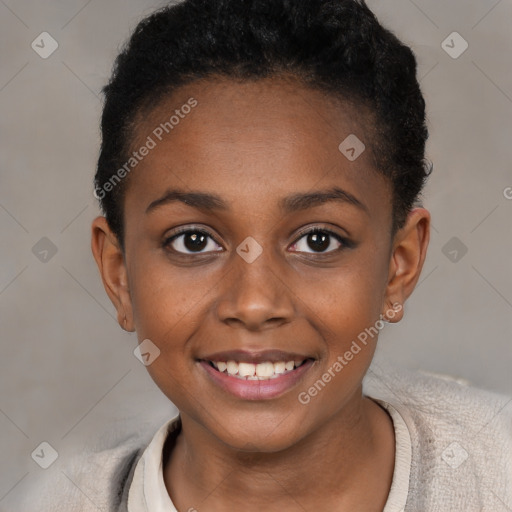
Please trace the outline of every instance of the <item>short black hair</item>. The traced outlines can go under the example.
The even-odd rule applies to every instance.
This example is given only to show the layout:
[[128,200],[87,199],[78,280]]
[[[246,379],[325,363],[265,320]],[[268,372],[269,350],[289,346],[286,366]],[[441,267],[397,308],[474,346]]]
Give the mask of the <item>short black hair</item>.
[[123,202],[126,180],[104,187],[127,160],[136,125],[135,119],[149,101],[153,104],[180,87],[197,80],[219,77],[250,81],[286,75],[294,77],[308,87],[321,90],[337,98],[365,106],[373,115],[375,139],[372,143],[376,169],[391,180],[393,194],[393,233],[404,224],[407,215],[417,200],[431,169],[425,158],[425,146],[428,135],[425,116],[425,103],[416,75],[416,60],[412,50],[381,25],[363,0],[186,0],[179,3],[172,3],[156,11],[140,22],[116,59],[111,79],[103,89],[105,99],[101,123],[102,141],[94,183],[96,196],[109,225],[124,251]]

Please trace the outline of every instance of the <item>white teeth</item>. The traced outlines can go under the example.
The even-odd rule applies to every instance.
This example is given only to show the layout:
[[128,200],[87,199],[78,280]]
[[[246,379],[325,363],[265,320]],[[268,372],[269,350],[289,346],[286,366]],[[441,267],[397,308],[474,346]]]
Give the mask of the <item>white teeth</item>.
[[255,375],[255,371],[256,367],[254,364],[242,362],[238,364],[238,374],[243,377],[247,376],[250,377]]
[[269,377],[273,375],[274,373],[274,364],[270,362],[266,362],[262,363],[259,363],[256,367],[256,375],[260,377]]
[[232,359],[226,362],[221,361],[211,362],[215,368],[222,373],[226,373],[231,376],[246,380],[266,380],[275,378],[300,366],[305,361],[301,360],[280,361],[275,363],[269,362],[264,362],[256,364],[243,362],[238,363]]
[[234,361],[228,361],[227,364],[226,369],[227,367],[227,373],[231,375],[236,375],[238,372],[238,364]]
[[275,374],[281,374],[285,372],[286,370],[286,363],[284,362],[276,362],[278,363],[274,363],[274,370]]

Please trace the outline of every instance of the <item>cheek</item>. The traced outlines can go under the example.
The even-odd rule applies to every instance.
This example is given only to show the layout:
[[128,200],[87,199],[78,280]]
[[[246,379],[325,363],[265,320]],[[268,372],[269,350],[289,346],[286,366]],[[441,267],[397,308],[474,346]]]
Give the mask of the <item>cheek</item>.
[[[325,351],[322,371],[326,371],[342,358],[343,372],[348,378],[348,373],[358,378],[366,370],[374,353],[378,335],[383,326],[380,316],[386,287],[387,263],[384,258],[378,258],[369,251],[368,257],[363,253],[352,259],[351,264],[331,270],[328,276],[324,269],[323,278],[319,280],[309,279],[298,286],[297,292],[310,312],[309,317],[324,340]],[[342,371],[337,365],[338,373]]]
[[367,327],[374,324],[379,318],[386,286],[387,265],[374,261],[366,261],[363,256],[354,260],[351,265],[321,272],[316,279],[312,277],[297,283],[296,293],[311,311],[315,313],[310,317],[318,323],[318,330],[325,332],[327,338],[336,338],[338,343],[343,347],[344,342],[355,337]]
[[135,326],[139,343],[148,338],[160,349],[159,355],[146,369],[155,383],[168,398],[181,410],[187,410],[190,399],[190,390],[194,388],[192,372],[194,363],[187,351],[188,341],[200,327],[200,320],[207,297],[207,291],[212,288],[211,277],[202,274],[200,270],[171,268],[164,258],[145,259],[141,257],[132,278],[131,293]]
[[305,286],[301,293],[310,312],[309,318],[315,323],[314,327],[323,339],[324,353],[319,361],[315,377],[299,390],[298,401],[316,418],[325,420],[345,405],[348,400],[356,393],[373,357],[379,332],[383,325],[379,320],[381,311],[381,298],[385,288],[382,277],[383,266],[376,264],[369,266],[361,258],[358,265],[344,271],[338,268],[329,279],[322,280],[322,292],[307,294]]
[[[215,288],[214,276],[206,274],[200,267],[192,268],[184,268],[174,267],[162,257],[145,257],[142,253],[138,259],[137,268],[133,270],[131,278],[131,295],[135,325],[139,341],[149,338],[162,350],[167,350],[177,354],[182,350],[184,344],[198,326],[197,319],[207,299],[209,291]],[[179,360],[175,356],[169,360]]]

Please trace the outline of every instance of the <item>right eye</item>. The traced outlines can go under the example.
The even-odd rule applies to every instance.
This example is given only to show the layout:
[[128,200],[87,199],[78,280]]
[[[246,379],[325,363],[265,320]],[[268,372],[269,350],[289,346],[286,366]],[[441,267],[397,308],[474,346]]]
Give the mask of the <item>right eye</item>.
[[216,243],[210,233],[206,230],[190,228],[186,228],[180,230],[171,236],[166,238],[163,243],[164,248],[169,248],[178,253],[187,255],[198,254],[204,254],[210,252],[217,252],[224,249]]

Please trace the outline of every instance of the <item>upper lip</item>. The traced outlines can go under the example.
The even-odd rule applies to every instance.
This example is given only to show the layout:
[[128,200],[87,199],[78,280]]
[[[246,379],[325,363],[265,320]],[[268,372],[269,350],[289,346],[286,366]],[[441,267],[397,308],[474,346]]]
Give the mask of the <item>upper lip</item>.
[[218,352],[199,358],[201,360],[216,362],[220,361],[225,362],[232,360],[232,361],[249,363],[275,362],[288,361],[302,361],[306,359],[312,359],[314,357],[298,353],[286,352],[274,349],[259,351],[251,351],[241,350],[234,350]]

